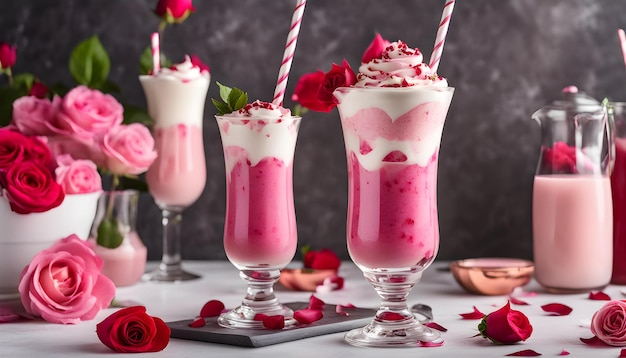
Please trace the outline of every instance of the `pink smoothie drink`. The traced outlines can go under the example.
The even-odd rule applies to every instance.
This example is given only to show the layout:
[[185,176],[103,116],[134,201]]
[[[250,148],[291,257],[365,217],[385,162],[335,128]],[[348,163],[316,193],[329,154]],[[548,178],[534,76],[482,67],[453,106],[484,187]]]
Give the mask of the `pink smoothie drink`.
[[595,175],[537,175],[534,180],[533,199],[533,233],[535,273],[536,280],[547,289],[554,292],[583,291],[601,288],[608,284],[611,278],[611,265],[596,265],[588,262],[591,256],[595,262],[612,262],[612,205],[610,181],[607,176]]
[[435,258],[439,245],[439,233],[436,195],[438,152],[444,123],[453,92],[449,87],[421,86],[405,88],[346,88],[337,93],[348,158],[348,202],[347,245],[351,257],[357,265],[369,269],[403,269],[428,266]]
[[152,195],[157,202],[165,205],[185,207],[190,205],[196,201],[203,191],[206,180],[206,168],[202,132],[201,128],[195,125],[176,124],[165,127],[157,127],[155,131],[155,141],[158,157],[145,175]]
[[97,245],[93,249],[99,257],[103,259],[102,273],[110,279],[117,287],[128,286],[132,285],[138,282],[144,273],[147,259],[147,249],[135,231],[130,231],[125,241],[119,247],[112,249]]

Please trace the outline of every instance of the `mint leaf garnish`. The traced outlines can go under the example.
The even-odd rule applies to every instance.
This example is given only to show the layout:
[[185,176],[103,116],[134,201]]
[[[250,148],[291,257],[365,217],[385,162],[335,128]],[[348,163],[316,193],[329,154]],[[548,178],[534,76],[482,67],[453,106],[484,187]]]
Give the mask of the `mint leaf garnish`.
[[224,85],[218,82],[216,82],[219,88],[221,100],[213,99],[211,100],[218,111],[218,115],[222,115],[231,113],[245,107],[248,101],[248,97],[247,93],[237,88],[232,88]]
[[110,68],[110,60],[107,52],[96,35],[79,43],[72,51],[69,63],[69,69],[72,76],[78,84],[87,86],[91,88],[99,88],[107,79]]

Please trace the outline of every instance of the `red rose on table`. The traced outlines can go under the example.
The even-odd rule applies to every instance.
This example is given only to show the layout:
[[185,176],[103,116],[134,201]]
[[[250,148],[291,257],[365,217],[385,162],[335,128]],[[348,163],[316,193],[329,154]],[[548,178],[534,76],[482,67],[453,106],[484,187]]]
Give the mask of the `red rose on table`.
[[31,161],[25,161],[11,167],[5,172],[0,172],[0,184],[10,204],[11,210],[19,214],[26,214],[47,211],[58,206],[63,202],[65,195],[62,187],[58,184],[50,171],[50,169],[39,163]]
[[363,55],[361,63],[368,63],[374,59],[381,58],[382,54],[386,47],[390,45],[389,41],[382,38],[382,36],[378,33],[376,33],[375,37],[366,50]]
[[616,301],[611,301],[607,303],[593,315],[592,319],[591,328],[592,333],[602,341],[608,345],[626,347],[626,301],[622,300],[618,300]]
[[195,11],[195,8],[192,4],[192,0],[159,0],[159,1],[155,10],[155,13],[164,20],[169,23],[179,23],[185,20],[191,13]]
[[328,249],[323,249],[319,251],[310,251],[306,252],[303,259],[303,263],[304,267],[309,269],[324,270],[337,270],[341,264],[341,260],[339,258],[332,250]]
[[5,42],[0,42],[0,70],[10,68],[15,64],[16,60],[16,46],[11,46]]
[[356,83],[356,76],[354,72],[347,61],[344,59],[341,66],[333,63],[330,71],[326,73],[318,91],[318,99],[329,106],[329,110],[336,106],[336,104],[333,93],[337,88],[350,86]]
[[498,310],[491,313],[484,317],[478,327],[481,335],[486,338],[497,344],[512,344],[517,342],[526,340],[532,334],[533,328],[528,319],[522,312],[511,309],[509,301],[507,304]]
[[125,353],[157,352],[162,350],[168,345],[170,336],[170,329],[161,318],[149,316],[146,312],[146,308],[142,306],[135,306],[122,309],[110,315],[96,326],[97,335],[101,342],[111,349],[118,352]]

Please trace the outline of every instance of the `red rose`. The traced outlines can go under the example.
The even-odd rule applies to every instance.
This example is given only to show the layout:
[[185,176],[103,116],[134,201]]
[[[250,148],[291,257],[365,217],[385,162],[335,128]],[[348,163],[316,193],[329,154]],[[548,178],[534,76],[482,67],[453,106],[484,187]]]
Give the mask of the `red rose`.
[[11,46],[5,42],[0,42],[0,69],[12,68],[16,61],[16,46]]
[[30,142],[29,138],[18,132],[5,128],[0,130],[0,171],[5,170],[12,166],[15,163],[20,162],[23,160],[26,148]]
[[308,73],[301,76],[296,85],[294,92],[292,96],[292,100],[298,102],[303,107],[313,111],[324,112],[328,112],[332,109],[318,99],[318,92],[325,75],[323,71],[319,70],[312,73]]
[[362,63],[368,63],[374,59],[381,58],[383,52],[387,46],[389,46],[390,42],[382,38],[382,36],[378,33],[376,33],[375,37],[366,50],[363,55],[362,59]]
[[101,342],[111,349],[118,352],[125,353],[157,352],[162,350],[168,345],[170,336],[170,329],[161,318],[149,316],[146,312],[146,308],[142,306],[135,306],[122,309],[110,315],[96,326],[97,335]]
[[193,66],[199,68],[200,71],[203,72],[210,72],[210,69],[208,65],[201,61],[199,57],[195,55],[191,55],[190,58],[190,60]]
[[512,344],[517,342],[526,340],[532,333],[533,328],[529,321],[528,317],[519,311],[511,310],[509,301],[507,304],[498,310],[491,313],[484,317],[478,327],[481,335],[486,338],[497,344]]
[[155,10],[155,13],[164,20],[169,23],[179,23],[185,20],[195,9],[192,4],[192,0],[159,0],[159,1]]
[[305,268],[320,270],[337,270],[341,264],[341,260],[339,258],[332,250],[328,249],[323,249],[319,251],[309,251],[304,255],[303,264]]
[[337,65],[333,63],[331,70],[326,73],[318,91],[318,99],[329,107],[328,108],[327,112],[336,106],[336,102],[333,93],[338,87],[348,87],[356,83],[356,76],[354,72],[347,61],[344,59],[341,66]]
[[47,95],[49,90],[48,87],[38,80],[35,80],[29,91],[29,96],[33,96],[41,99],[46,98]]
[[60,205],[65,197],[62,187],[56,182],[49,168],[37,162],[31,161],[24,161],[16,165],[12,166],[5,172],[0,172],[0,184],[4,189],[6,197],[10,204],[11,210],[20,214],[27,214],[35,212],[44,212]]

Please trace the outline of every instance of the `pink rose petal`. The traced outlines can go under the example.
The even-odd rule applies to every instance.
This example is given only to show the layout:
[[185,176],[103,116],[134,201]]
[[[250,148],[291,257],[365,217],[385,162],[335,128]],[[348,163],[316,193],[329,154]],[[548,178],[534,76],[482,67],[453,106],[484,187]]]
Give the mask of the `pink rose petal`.
[[541,356],[542,354],[530,349],[525,349],[527,350],[523,350],[508,354],[505,356],[520,356],[524,357]]
[[6,323],[13,322],[19,320],[20,320],[21,316],[13,312],[10,308],[0,307],[0,323]]
[[206,322],[204,318],[200,316],[196,316],[194,319],[188,326],[194,328],[198,328],[202,327],[206,325]]
[[485,314],[478,310],[476,306],[473,306],[474,311],[470,313],[461,313],[460,316],[464,319],[471,319],[469,320],[482,319],[485,315]]
[[594,336],[590,338],[580,338],[580,341],[588,345],[593,346],[607,346],[607,344],[605,343],[596,336]]
[[571,355],[569,354],[571,353],[567,351],[563,349],[559,354],[559,356]]
[[323,318],[323,314],[321,310],[313,309],[304,309],[302,310],[298,310],[294,312],[294,319],[300,323],[306,324],[310,324]]
[[609,301],[611,300],[610,296],[602,291],[591,291],[589,294],[588,298],[591,300],[604,300]]
[[325,302],[311,294],[309,302],[309,306],[307,308],[311,309],[315,309],[320,310],[324,308]]
[[435,322],[426,322],[428,323],[423,323],[423,325],[430,328],[435,329],[442,332],[447,332],[447,329],[444,327]]
[[572,308],[563,304],[557,303],[551,303],[541,306],[541,307],[544,311],[551,314],[551,315],[560,316],[569,315],[573,310]]
[[265,315],[262,320],[263,321],[263,325],[265,328],[272,329],[283,329],[285,324],[284,320],[285,320],[283,315],[277,315],[269,316]]
[[528,305],[530,304],[525,301],[521,300],[511,296],[509,298],[510,303],[517,305]]
[[429,342],[419,341],[418,343],[420,347],[439,347],[444,345],[444,341],[438,342]]
[[200,312],[200,317],[206,318],[209,317],[215,317],[220,315],[221,313],[225,308],[224,304],[221,301],[217,300],[211,300],[207,302],[206,302],[202,308]]

